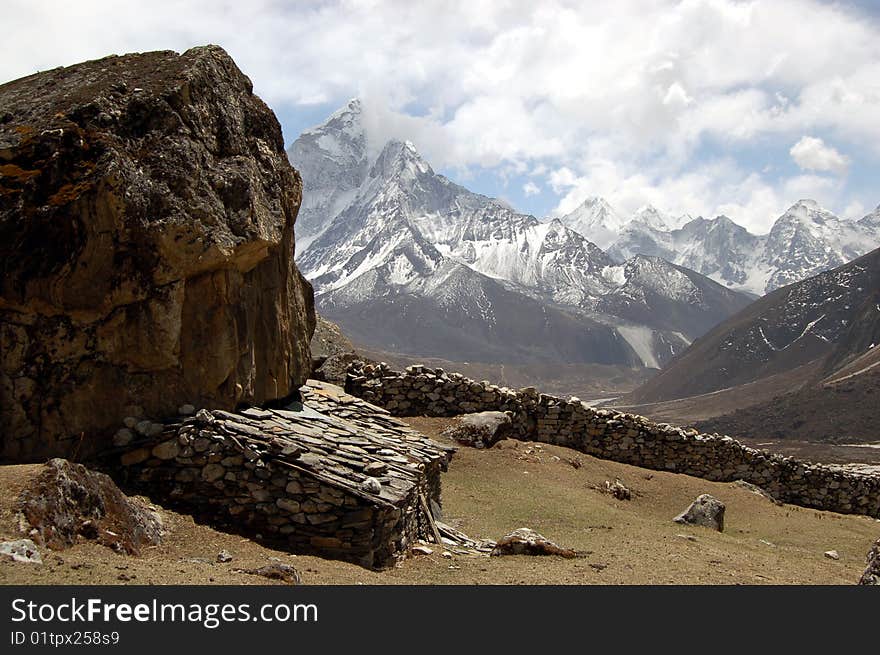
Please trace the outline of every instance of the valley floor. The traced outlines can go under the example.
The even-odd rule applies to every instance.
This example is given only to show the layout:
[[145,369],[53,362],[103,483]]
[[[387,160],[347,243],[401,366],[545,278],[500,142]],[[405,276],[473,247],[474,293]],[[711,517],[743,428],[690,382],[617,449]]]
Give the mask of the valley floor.
[[[600,460],[560,447],[507,440],[488,450],[460,448],[443,478],[444,520],[473,537],[497,538],[518,527],[531,527],[560,544],[583,552],[580,558],[458,556],[445,560],[436,547],[433,555],[413,556],[391,570],[376,572],[345,563],[272,550],[241,536],[219,532],[172,511],[160,510],[169,533],[162,545],[146,549],[140,557],[123,556],[93,544],[82,544],[61,552],[43,551],[44,566],[0,561],[0,584],[266,584],[267,579],[235,571],[261,567],[276,558],[295,567],[306,584],[855,584],[865,567],[865,554],[880,532],[880,522],[867,517],[842,515],[773,503],[731,483],[717,483]],[[682,526],[670,521],[700,493],[711,493],[727,505],[724,533]],[[37,465],[0,466],[0,539],[17,538],[10,504]],[[618,478],[633,491],[633,500],[620,502],[604,492],[604,481]],[[414,427],[436,438],[449,419],[407,418]],[[227,550],[235,559],[222,565],[216,561],[219,550]],[[835,548],[840,554],[840,561],[827,560],[822,553]]]

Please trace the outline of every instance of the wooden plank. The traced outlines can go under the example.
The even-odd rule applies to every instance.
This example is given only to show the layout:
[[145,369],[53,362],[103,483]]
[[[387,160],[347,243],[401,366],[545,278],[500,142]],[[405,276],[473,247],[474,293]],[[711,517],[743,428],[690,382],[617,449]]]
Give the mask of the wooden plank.
[[442,545],[443,542],[433,516],[431,512],[424,494],[419,493],[419,498],[422,508],[426,515],[428,522],[433,534],[436,545]]

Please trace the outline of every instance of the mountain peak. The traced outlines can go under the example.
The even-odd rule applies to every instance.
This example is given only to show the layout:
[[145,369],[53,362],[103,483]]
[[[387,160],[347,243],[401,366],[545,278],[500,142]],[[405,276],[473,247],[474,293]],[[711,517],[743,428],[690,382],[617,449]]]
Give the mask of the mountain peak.
[[791,222],[799,222],[806,225],[823,225],[830,221],[834,224],[839,220],[834,214],[820,206],[819,203],[811,199],[801,199],[788,209],[779,220],[784,223]]
[[652,205],[648,204],[638,209],[633,216],[633,221],[641,223],[656,230],[665,231],[669,231],[669,221],[665,214],[661,212]]
[[335,111],[322,123],[304,131],[301,136],[320,136],[325,134],[338,135],[343,133],[350,137],[363,139],[365,133],[362,114],[363,108],[361,100],[357,98],[352,98],[346,104]]
[[388,141],[379,155],[370,173],[370,177],[390,177],[404,175],[414,177],[420,174],[433,173],[432,169],[419,153],[412,142],[392,139]]
[[799,199],[792,207],[804,207],[808,209],[815,210],[820,210],[821,208],[817,201],[810,199]]

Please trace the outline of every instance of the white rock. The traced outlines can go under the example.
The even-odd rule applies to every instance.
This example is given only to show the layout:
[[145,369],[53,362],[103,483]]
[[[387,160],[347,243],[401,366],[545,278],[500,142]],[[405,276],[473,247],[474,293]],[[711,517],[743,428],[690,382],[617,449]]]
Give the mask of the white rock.
[[829,559],[834,560],[836,561],[840,559],[840,556],[837,550],[829,550],[824,553],[824,556]]
[[14,561],[28,563],[42,564],[42,558],[34,542],[30,539],[20,539],[0,543],[0,556],[6,556]]

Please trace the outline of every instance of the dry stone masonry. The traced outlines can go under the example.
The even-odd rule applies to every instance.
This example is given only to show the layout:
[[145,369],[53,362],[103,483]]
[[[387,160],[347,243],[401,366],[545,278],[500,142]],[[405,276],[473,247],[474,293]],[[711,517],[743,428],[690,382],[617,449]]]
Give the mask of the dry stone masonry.
[[203,409],[190,416],[163,423],[150,422],[124,447],[111,456],[126,469],[130,484],[152,496],[182,506],[212,521],[283,545],[295,552],[314,553],[374,568],[388,567],[419,539],[426,539],[433,534],[431,505],[440,506],[440,472],[445,469],[454,450],[423,437],[392,416],[328,383],[310,380],[300,390],[303,400],[278,409],[249,408],[236,412]]
[[565,399],[539,393],[533,388],[514,390],[472,380],[458,374],[420,366],[409,366],[405,372],[396,372],[384,364],[373,365],[356,362],[349,367],[345,388],[350,393],[399,415],[454,416],[459,414],[486,411],[511,412],[513,437],[569,447],[590,455],[647,468],[681,473],[716,481],[744,480],[760,487],[780,501],[824,510],[880,517],[880,476],[831,465],[815,464],[748,447],[727,436],[702,434],[694,430],[653,422],[641,416],[590,407],[575,397]]

